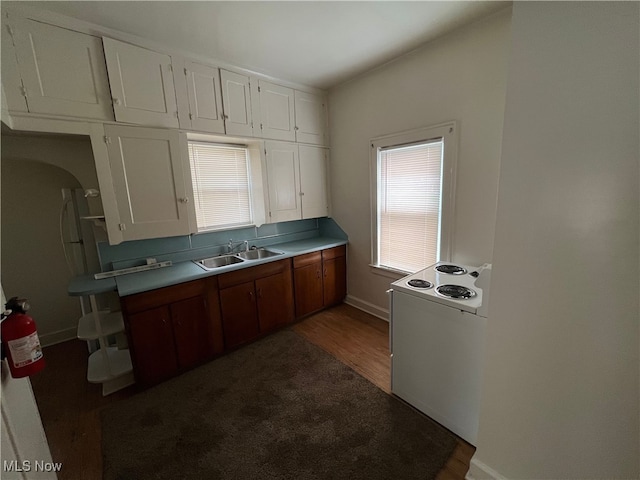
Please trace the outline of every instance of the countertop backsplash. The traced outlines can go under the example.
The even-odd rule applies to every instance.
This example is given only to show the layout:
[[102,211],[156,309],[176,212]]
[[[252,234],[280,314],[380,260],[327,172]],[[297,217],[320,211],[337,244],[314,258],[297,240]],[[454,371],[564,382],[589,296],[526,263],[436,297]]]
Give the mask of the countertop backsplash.
[[[152,258],[159,262],[168,260],[175,262],[194,260],[227,253],[229,240],[233,240],[234,244],[247,240],[250,246],[261,247],[322,236],[347,239],[345,232],[330,217],[268,224],[260,226],[183,236],[123,242],[117,245],[110,245],[106,242],[98,242],[98,250],[102,272],[145,264],[148,258]],[[243,247],[239,244],[234,251],[238,251]]]

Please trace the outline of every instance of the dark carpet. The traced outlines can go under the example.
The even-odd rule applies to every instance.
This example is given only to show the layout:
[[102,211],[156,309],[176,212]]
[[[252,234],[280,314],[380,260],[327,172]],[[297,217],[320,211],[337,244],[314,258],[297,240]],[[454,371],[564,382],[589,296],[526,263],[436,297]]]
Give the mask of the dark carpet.
[[104,480],[133,480],[156,479],[178,480],[251,479],[433,479],[454,450],[456,440],[452,434],[399,400],[385,393],[327,353],[290,330],[284,330],[105,409],[102,413]]

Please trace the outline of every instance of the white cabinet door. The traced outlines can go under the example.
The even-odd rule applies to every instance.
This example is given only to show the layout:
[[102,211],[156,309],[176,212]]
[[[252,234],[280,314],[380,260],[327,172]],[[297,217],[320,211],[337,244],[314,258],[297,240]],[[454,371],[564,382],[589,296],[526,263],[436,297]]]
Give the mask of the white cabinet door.
[[5,119],[5,115],[6,111],[28,112],[26,98],[23,94],[23,85],[18,66],[13,38],[11,34],[13,30],[7,22],[10,18],[3,16],[2,19],[1,43],[0,41],[2,63],[0,71],[2,86],[1,99],[2,121],[11,122],[10,118]]
[[103,37],[104,50],[116,121],[152,126],[179,128],[178,120],[171,57],[166,55],[108,38]]
[[296,140],[297,142],[321,145],[327,144],[327,115],[326,98],[321,95],[304,92],[295,90],[295,122]]
[[294,118],[294,90],[290,88],[285,87],[260,80],[259,85],[260,113],[260,119],[261,137],[269,139],[295,141]]
[[221,70],[222,93],[225,125],[227,135],[253,136],[252,109],[251,105],[250,82],[250,77],[225,70]]
[[329,210],[327,190],[327,180],[328,150],[324,148],[304,145],[299,145],[299,152],[300,174],[300,186],[302,202],[302,218],[315,218],[328,216]]
[[268,190],[268,219],[270,223],[301,219],[302,214],[299,178],[298,145],[279,142],[266,142],[265,146],[266,152],[266,171]]
[[189,200],[186,193],[183,161],[188,161],[186,151],[182,151],[179,131],[112,125],[105,125],[104,129],[115,196],[120,218],[120,229],[125,240],[165,237],[189,234],[188,208]]
[[30,19],[16,19],[13,28],[14,39],[20,72],[24,84],[29,112],[107,120],[113,120],[111,101],[102,45],[100,38],[38,22]]
[[225,130],[220,78],[220,73],[218,68],[187,61],[184,70],[186,77],[189,111],[190,129],[208,132],[225,134]]

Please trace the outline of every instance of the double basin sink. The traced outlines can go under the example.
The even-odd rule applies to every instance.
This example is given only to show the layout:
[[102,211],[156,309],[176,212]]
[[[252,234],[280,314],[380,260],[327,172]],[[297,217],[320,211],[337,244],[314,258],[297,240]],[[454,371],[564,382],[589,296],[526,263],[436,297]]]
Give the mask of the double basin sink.
[[258,260],[285,254],[284,252],[263,248],[257,248],[233,254],[226,254],[194,261],[198,265],[205,270],[210,271],[222,267],[240,263],[246,260]]

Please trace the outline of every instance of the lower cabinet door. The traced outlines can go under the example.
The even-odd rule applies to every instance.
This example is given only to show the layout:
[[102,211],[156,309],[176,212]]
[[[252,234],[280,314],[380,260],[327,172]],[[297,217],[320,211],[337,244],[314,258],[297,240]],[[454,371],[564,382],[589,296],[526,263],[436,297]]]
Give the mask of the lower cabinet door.
[[208,322],[206,305],[204,297],[200,296],[172,303],[170,308],[179,368],[187,368],[195,366],[213,356],[215,352],[214,338],[210,322]]
[[288,269],[281,273],[267,277],[258,279],[255,282],[258,307],[258,312],[260,331],[264,333],[286,324],[291,323],[294,319],[293,296],[291,284],[291,271]]
[[324,296],[324,306],[330,306],[341,302],[346,295],[346,257],[342,256],[339,257],[323,260]]
[[322,266],[321,262],[311,264],[294,269],[295,303],[296,317],[300,318],[308,314],[322,309],[323,305],[323,287]]
[[219,290],[220,298],[225,346],[229,348],[240,345],[255,338],[260,334],[260,330],[258,320],[256,300],[256,295],[253,281],[230,287]]
[[137,380],[144,385],[152,385],[172,376],[178,371],[178,365],[171,322],[171,314],[168,306],[162,306],[129,315],[129,331],[133,347],[131,351]]

